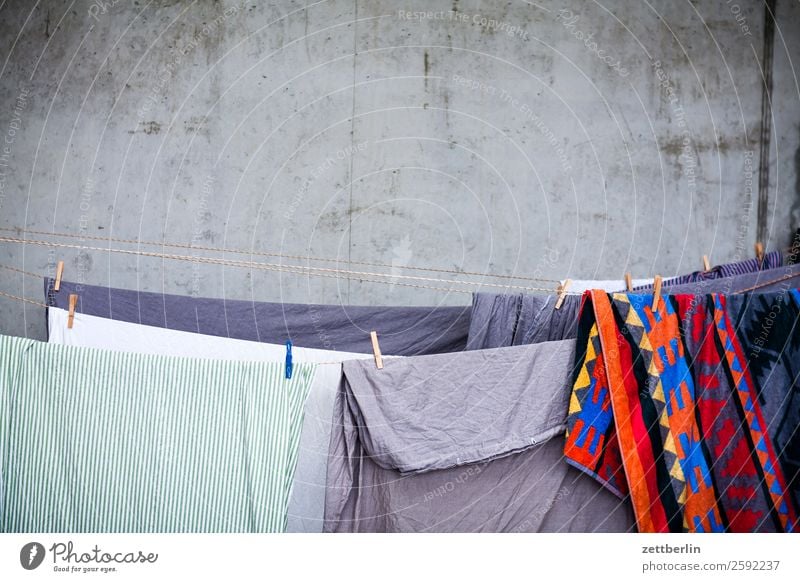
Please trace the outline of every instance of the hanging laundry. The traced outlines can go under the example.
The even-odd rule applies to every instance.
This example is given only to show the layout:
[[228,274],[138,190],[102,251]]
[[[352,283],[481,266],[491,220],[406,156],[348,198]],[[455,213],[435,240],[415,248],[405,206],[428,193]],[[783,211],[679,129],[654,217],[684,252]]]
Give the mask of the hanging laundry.
[[734,296],[727,299],[731,320],[747,360],[747,368],[767,422],[767,429],[775,449],[778,453],[783,471],[793,496],[795,508],[800,507],[800,290],[791,289],[781,293],[775,293]]
[[[77,313],[72,330],[66,328],[67,311],[51,307],[48,311],[49,343],[106,349],[122,352],[242,361],[284,362],[286,349],[284,345],[279,345],[217,337],[119,321]],[[336,363],[348,359],[373,358],[366,354],[326,351],[293,346],[293,359],[297,362],[324,363],[318,367],[303,408],[302,430],[288,513],[287,532],[317,533],[322,531],[324,508],[326,467],[334,399],[341,380],[341,365]]]
[[[508,294],[474,293],[473,298],[472,313],[466,349],[483,349],[577,338],[577,324],[581,301],[581,295],[567,295],[559,310],[553,309],[557,298],[550,295]],[[697,281],[669,287],[669,294],[733,293],[757,287],[753,293],[765,293],[795,285],[800,279],[800,266],[785,266],[768,270],[727,277]],[[637,294],[652,293],[651,289],[646,288],[633,291]]]
[[[589,280],[573,279],[568,290],[573,293],[581,293],[588,290],[598,289],[610,292],[617,292],[625,290],[626,284],[624,280]],[[646,278],[644,279],[632,279],[632,285],[635,287],[644,286],[653,284],[653,278]],[[562,286],[565,281],[561,281]]]
[[181,532],[277,532],[285,530],[290,490],[300,437],[302,408],[317,366],[307,363],[295,363],[293,379],[284,379],[282,364],[227,361],[136,354],[52,344],[0,335],[0,473],[3,478],[3,509],[0,519],[0,532],[119,532],[142,533]]
[[[669,287],[668,293],[672,295],[683,294],[693,294],[697,295],[711,293],[718,293],[727,294],[738,293],[752,290],[753,293],[767,293],[800,286],[800,265],[786,265],[772,269],[714,279],[704,279],[693,282],[677,285],[673,285]],[[646,291],[634,291],[638,293]]]
[[[714,267],[708,271],[697,271],[686,275],[670,278],[662,282],[662,287],[670,287],[669,294],[688,293],[694,292],[687,289],[679,290],[673,290],[674,286],[713,281],[724,278],[732,278],[742,275],[755,275],[748,280],[755,281],[767,281],[766,277],[760,278],[759,273],[766,271],[773,271],[784,264],[784,257],[780,251],[775,251],[765,256],[763,264],[759,267],[755,258],[735,263],[721,265]],[[622,280],[585,280],[576,279],[571,280],[570,291],[575,294],[590,290],[602,290],[610,293],[619,292],[626,292],[626,283]],[[635,291],[645,291],[652,292],[653,278],[648,279],[632,279],[632,286]],[[699,290],[695,293],[703,293],[707,292]],[[723,292],[721,288],[715,292]],[[734,287],[731,291],[737,291]]]
[[[580,317],[575,377],[570,402],[565,456],[570,463],[593,476],[621,498],[630,494],[640,532],[795,531],[796,521],[794,508],[747,368],[747,362],[736,337],[722,295],[713,295],[692,320],[698,296],[666,296],[653,312],[651,295],[613,294],[596,291],[587,293]],[[690,364],[702,364],[694,376]]]
[[[732,335],[735,327],[733,315],[752,302],[761,302],[774,294],[747,296],[705,296],[701,298],[685,295],[676,296],[674,300],[685,329],[684,341],[690,365],[697,383],[697,410],[703,430],[702,438],[714,460],[712,474],[722,502],[723,516],[731,531],[758,531],[767,525],[756,521],[768,515],[769,507],[763,504],[757,506],[759,498],[756,494],[743,495],[743,484],[751,491],[758,491],[762,476],[757,466],[739,444],[750,437],[737,409],[739,400],[730,396],[735,392],[729,367],[723,359],[725,355],[740,358],[752,374],[743,376],[741,382],[748,382],[748,389],[756,395],[753,401],[761,405],[767,434],[780,460],[790,494],[792,484],[791,473],[786,472],[785,460],[793,455],[783,445],[791,435],[785,421],[793,421],[794,431],[798,428],[798,412],[792,413],[791,388],[787,399],[787,387],[791,387],[793,381],[777,376],[761,389],[754,375],[755,351],[746,350],[744,341],[739,349],[738,338]],[[733,337],[728,348],[720,349],[713,335],[719,326],[717,317],[725,324],[725,332]],[[797,320],[788,313],[782,313],[778,326]],[[753,321],[755,312],[744,320]],[[782,437],[780,443],[775,437]]]
[[100,317],[189,332],[276,344],[282,344],[288,338],[295,344],[309,348],[362,353],[373,353],[368,331],[380,330],[382,350],[388,355],[413,355],[459,351],[464,349],[470,322],[470,307],[380,307],[275,303],[191,297],[103,287],[62,281],[59,292],[51,291],[52,279],[45,279],[44,290],[47,305],[68,309],[68,296],[77,293],[80,297],[78,312]]
[[629,531],[634,525],[629,503],[621,502],[589,478],[564,463],[562,453],[569,380],[574,356],[574,340],[516,347],[407,358],[385,362],[382,371],[362,360],[344,363],[345,380],[337,397],[329,461],[324,531],[335,532],[400,532]]
[[785,260],[786,264],[793,265],[800,263],[800,228],[797,228],[795,232],[792,237],[790,246],[785,256]]
[[[716,266],[708,271],[699,270],[688,274],[663,280],[662,287],[667,288],[677,285],[724,278],[778,268],[784,265],[784,259],[782,251],[773,251],[765,254],[761,263],[755,258]],[[652,284],[634,287],[634,291],[645,291],[652,292]]]
[[466,350],[473,350],[502,347],[568,339],[575,339],[577,332],[577,322],[581,299],[581,295],[566,295],[559,310],[553,309],[558,297],[551,295],[473,293],[472,315],[466,346]]

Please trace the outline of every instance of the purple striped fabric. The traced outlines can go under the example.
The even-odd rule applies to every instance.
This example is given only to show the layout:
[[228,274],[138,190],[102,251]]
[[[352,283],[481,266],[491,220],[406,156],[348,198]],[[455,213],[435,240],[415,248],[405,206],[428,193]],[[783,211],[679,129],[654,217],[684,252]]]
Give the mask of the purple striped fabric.
[[[662,284],[662,288],[702,281],[718,279],[747,274],[783,266],[784,260],[782,251],[774,251],[766,253],[760,265],[757,259],[753,258],[738,262],[715,266],[709,271],[698,271],[665,280]],[[633,291],[652,291],[652,285],[636,286]]]

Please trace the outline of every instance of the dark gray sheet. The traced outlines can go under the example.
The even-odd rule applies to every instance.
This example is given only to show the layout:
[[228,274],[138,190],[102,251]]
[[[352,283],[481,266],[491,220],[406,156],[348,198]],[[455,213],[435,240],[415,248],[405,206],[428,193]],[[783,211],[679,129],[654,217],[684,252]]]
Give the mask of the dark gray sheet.
[[472,307],[381,307],[274,303],[202,298],[112,288],[62,281],[59,293],[51,291],[51,280],[45,279],[45,297],[48,305],[68,309],[69,293],[79,294],[78,312],[106,318],[177,330],[269,343],[283,344],[288,338],[301,347],[371,354],[370,330],[378,330],[382,352],[391,355],[413,355],[459,351],[465,348]]
[[581,301],[581,295],[567,295],[559,310],[554,309],[556,297],[551,295],[474,293],[473,298],[472,315],[466,349],[473,350],[573,339],[577,337],[577,324]]
[[370,363],[346,362],[345,377],[334,407],[333,430],[328,462],[324,532],[401,532],[630,531],[635,525],[630,505],[617,499],[589,477],[568,466],[563,459],[564,430],[575,345],[573,340],[517,347],[400,359],[386,363],[382,371]]

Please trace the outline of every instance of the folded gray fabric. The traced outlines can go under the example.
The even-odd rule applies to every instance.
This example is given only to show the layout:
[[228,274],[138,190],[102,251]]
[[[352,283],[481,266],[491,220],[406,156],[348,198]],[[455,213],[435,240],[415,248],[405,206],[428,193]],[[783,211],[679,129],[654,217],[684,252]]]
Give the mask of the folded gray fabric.
[[282,344],[288,339],[301,347],[372,354],[369,330],[377,330],[380,335],[380,343],[383,353],[393,355],[414,355],[460,351],[465,348],[471,313],[471,307],[386,307],[273,303],[192,297],[95,286],[62,281],[59,292],[52,291],[52,280],[45,278],[44,289],[47,305],[68,309],[68,296],[74,293],[79,295],[77,312],[100,317],[189,332],[269,343]]
[[618,500],[589,477],[568,466],[563,460],[563,436],[575,346],[574,340],[536,345],[399,359],[385,364],[383,370],[349,361],[345,366],[345,378],[334,405],[333,429],[328,464],[324,532],[390,532],[629,531],[635,526],[630,504]]
[[423,472],[506,456],[547,440],[563,430],[575,349],[574,341],[563,341],[500,349],[427,356],[410,362],[406,359],[388,360],[382,370],[377,370],[373,362],[353,360],[343,363],[348,403],[352,416],[358,420],[359,437],[367,454],[380,466],[405,472]]

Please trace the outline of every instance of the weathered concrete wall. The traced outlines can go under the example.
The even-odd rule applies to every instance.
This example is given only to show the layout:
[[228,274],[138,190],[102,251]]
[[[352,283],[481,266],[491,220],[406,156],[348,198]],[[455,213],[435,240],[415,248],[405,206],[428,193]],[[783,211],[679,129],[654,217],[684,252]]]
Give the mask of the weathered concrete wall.
[[790,245],[790,237],[800,226],[800,3],[778,1],[774,47],[772,110],[773,116],[769,173],[770,183],[767,222],[776,242],[782,245]]
[[[437,277],[445,275],[407,271],[408,266],[557,278],[669,275],[698,268],[703,253],[720,263],[751,254],[754,235],[760,121],[763,6],[757,1],[578,2],[346,1],[293,2],[127,1],[26,2],[14,0],[0,7],[0,130],[7,139],[0,214],[0,226],[77,234],[81,239],[48,239],[94,246],[220,257],[219,252],[93,240],[94,236],[385,263],[390,269],[357,264],[353,269]],[[409,304],[468,302],[468,295],[405,286],[342,280],[108,253],[0,243],[0,264],[44,274],[65,258],[67,279],[146,290],[260,300]],[[785,9],[785,59],[776,47],[775,93],[781,96],[780,205],[797,190],[798,101],[790,56],[797,62],[797,8]],[[0,297],[0,332],[43,337],[42,309]],[[41,300],[41,281],[0,268],[0,291]],[[785,225],[774,220],[775,236],[785,242]],[[348,269],[345,263],[313,263]],[[443,283],[409,281],[437,288]]]

